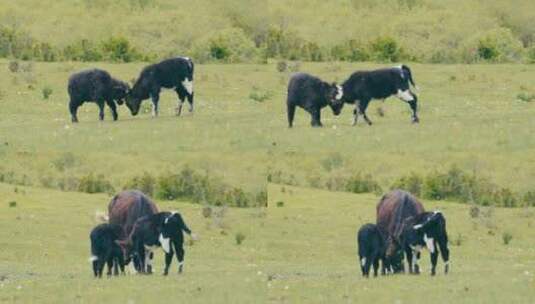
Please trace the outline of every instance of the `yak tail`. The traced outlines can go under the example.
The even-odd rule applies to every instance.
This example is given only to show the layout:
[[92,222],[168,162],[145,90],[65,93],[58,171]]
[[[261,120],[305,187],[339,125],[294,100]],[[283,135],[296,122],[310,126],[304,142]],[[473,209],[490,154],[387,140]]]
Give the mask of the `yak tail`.
[[407,65],[402,65],[401,67],[402,71],[407,77],[409,81],[416,90],[420,90],[419,89],[416,85],[412,77],[412,73],[410,69]]

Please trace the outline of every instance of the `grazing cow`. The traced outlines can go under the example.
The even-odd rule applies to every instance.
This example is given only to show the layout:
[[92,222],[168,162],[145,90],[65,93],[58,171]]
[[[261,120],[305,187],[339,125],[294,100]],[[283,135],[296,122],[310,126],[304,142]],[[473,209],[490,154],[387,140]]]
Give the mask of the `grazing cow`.
[[404,227],[400,238],[401,244],[406,254],[410,273],[419,273],[419,267],[416,259],[414,266],[414,272],[412,267],[413,257],[418,257],[422,248],[426,247],[430,252],[432,268],[431,269],[431,275],[435,275],[438,256],[437,244],[443,260],[445,264],[445,272],[447,275],[449,268],[449,259],[448,238],[446,228],[446,221],[443,215],[439,210],[433,212],[424,212],[412,217],[407,218],[404,223]]
[[383,196],[377,206],[377,219],[376,224],[386,244],[385,260],[392,266],[394,272],[402,272],[403,270],[401,261],[403,253],[400,240],[404,221],[408,218],[424,212],[423,206],[414,196],[407,192],[400,190],[393,190]]
[[178,95],[179,101],[176,111],[177,116],[181,115],[182,106],[186,98],[189,104],[189,112],[193,111],[194,94],[193,89],[193,81],[194,65],[191,59],[186,57],[179,57],[168,59],[156,64],[149,65],[143,69],[126,100],[126,104],[134,116],[138,114],[142,100],[152,98],[152,115],[157,117],[159,112],[158,105],[160,92],[162,88],[174,89]]
[[108,271],[107,275],[110,276],[112,271],[111,270],[113,264],[114,270],[114,275],[118,275],[118,265],[120,268],[122,273],[124,274],[124,252],[117,242],[120,240],[126,238],[124,232],[121,226],[112,224],[100,224],[93,229],[90,234],[91,248],[91,259],[94,275],[96,277],[102,277],[102,272],[105,264],[108,264]]
[[183,231],[191,236],[191,231],[184,222],[180,214],[175,212],[161,212],[156,214],[140,218],[136,223],[131,233],[126,242],[131,254],[138,257],[140,265],[141,272],[152,273],[152,254],[154,249],[161,246],[165,254],[165,264],[164,275],[167,275],[175,251],[179,267],[179,274],[183,271],[184,260],[183,237]]
[[408,103],[412,110],[412,123],[418,123],[419,119],[417,115],[417,97],[414,93],[410,91],[409,83],[416,87],[412,77],[411,70],[405,64],[398,67],[387,68],[370,71],[358,71],[354,73],[342,84],[343,92],[342,99],[344,103],[355,104],[353,115],[353,125],[357,124],[358,114],[362,115],[367,123],[372,126],[371,120],[367,117],[366,112],[369,102],[373,99],[385,99],[393,95],[395,95],[403,101]]
[[[139,218],[155,214],[159,211],[154,202],[142,192],[137,190],[125,190],[115,196],[110,202],[108,208],[108,212],[109,222],[112,224],[116,224],[121,226],[125,232],[126,236],[130,235],[135,223]],[[134,260],[134,265],[137,271],[140,271],[139,266],[140,264],[136,257]],[[126,255],[126,265],[130,260],[130,256]],[[124,242],[119,243],[124,247]]]
[[363,276],[369,277],[370,268],[373,264],[374,276],[377,276],[378,269],[380,260],[383,260],[383,270],[385,267],[384,256],[385,250],[384,241],[376,225],[368,223],[362,226],[359,230],[357,236],[358,244],[359,264],[360,264]]
[[68,83],[68,91],[70,98],[69,107],[72,122],[78,122],[77,113],[77,109],[85,102],[96,102],[99,108],[99,118],[102,122],[104,118],[104,102],[112,109],[113,120],[117,120],[118,116],[115,102],[122,105],[130,89],[129,85],[119,80],[112,78],[108,72],[98,69],[92,69],[79,72],[70,76]]
[[287,112],[289,127],[292,128],[296,107],[298,106],[310,113],[312,119],[311,122],[312,127],[321,127],[322,125],[320,117],[322,108],[329,105],[335,115],[339,115],[344,103],[339,101],[343,94],[342,87],[335,83],[331,84],[327,83],[316,77],[305,73],[297,73],[292,76],[288,84],[287,107]]

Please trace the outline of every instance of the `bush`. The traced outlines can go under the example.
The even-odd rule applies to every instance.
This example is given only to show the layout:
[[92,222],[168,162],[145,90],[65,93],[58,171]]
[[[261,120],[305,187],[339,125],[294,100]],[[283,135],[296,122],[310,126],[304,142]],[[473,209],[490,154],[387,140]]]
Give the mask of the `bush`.
[[86,39],[82,39],[68,46],[63,49],[63,55],[66,60],[79,61],[85,61],[83,62],[92,61],[98,61],[103,60],[103,55],[97,45],[90,41]]
[[65,152],[51,162],[52,166],[57,170],[61,172],[65,171],[67,169],[74,167],[78,162],[78,161],[74,154],[70,152]]
[[320,161],[321,164],[324,169],[329,172],[335,169],[342,167],[344,163],[344,160],[342,156],[338,153],[332,153]]
[[9,71],[13,73],[15,73],[19,72],[19,62],[15,60],[13,60],[9,62],[8,67]]
[[155,192],[155,189],[157,181],[156,178],[151,175],[147,172],[144,172],[141,176],[136,176],[127,181],[123,187],[123,189],[137,189],[150,196],[153,196]]
[[413,172],[408,175],[409,176],[404,176],[399,179],[392,184],[391,189],[402,189],[411,193],[416,196],[421,196],[424,181],[422,177],[417,174]]
[[405,52],[402,47],[399,46],[396,40],[392,38],[387,36],[388,37],[380,37],[375,40],[371,42],[370,47],[371,57],[375,60],[382,62],[398,62],[406,58]]
[[502,238],[504,245],[508,245],[510,243],[513,238],[512,234],[508,232],[505,232],[502,234]]
[[480,61],[484,61],[501,63],[508,62],[521,62],[524,57],[524,50],[521,41],[514,36],[510,29],[502,28],[490,30],[482,34],[479,34],[467,41],[463,51],[463,60],[467,63],[472,63]]
[[358,41],[353,39],[331,48],[331,58],[336,60],[345,61],[353,61],[351,62],[360,61],[365,61],[370,59],[370,55],[368,50],[366,46]]
[[52,95],[53,91],[53,90],[50,86],[46,85],[42,88],[42,93],[43,99],[48,100],[51,95]]
[[88,193],[104,193],[113,194],[115,191],[113,187],[109,181],[105,180],[104,175],[99,174],[101,175],[95,176],[92,172],[80,179],[78,186],[78,191]]
[[535,191],[529,191],[525,193],[523,197],[523,200],[526,206],[535,207]]
[[101,46],[103,57],[106,59],[115,62],[129,62],[139,60],[141,60],[143,57],[135,48],[131,46],[130,42],[124,37],[111,37],[108,39],[103,41]]
[[356,193],[375,193],[379,194],[382,193],[382,189],[379,184],[379,183],[375,181],[370,174],[361,175],[363,174],[359,173],[352,176],[346,181],[345,188],[346,191]]
[[517,95],[517,99],[521,101],[527,102],[531,102],[535,100],[535,94],[525,93],[527,92],[522,92]]
[[239,232],[235,234],[235,240],[237,245],[241,245],[243,241],[244,241],[246,237],[243,233]]
[[250,94],[249,95],[249,99],[259,102],[263,102],[272,98],[273,94],[271,91],[267,90],[262,90],[259,88],[255,86],[254,86]]
[[193,48],[193,57],[200,62],[213,61],[218,61],[227,63],[250,62],[258,61],[259,57],[258,49],[255,47],[254,42],[247,37],[242,29],[236,28],[231,28],[229,29],[221,30],[209,35],[195,44]]

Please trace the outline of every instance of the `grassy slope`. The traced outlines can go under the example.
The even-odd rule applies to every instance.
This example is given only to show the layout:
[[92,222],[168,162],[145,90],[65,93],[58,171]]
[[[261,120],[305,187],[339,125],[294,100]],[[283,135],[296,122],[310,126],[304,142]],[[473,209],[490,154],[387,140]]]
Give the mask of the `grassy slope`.
[[[386,303],[402,303],[421,302],[425,299],[425,303],[529,303],[535,295],[535,263],[533,259],[535,252],[533,245],[535,217],[534,210],[504,209],[495,209],[492,218],[470,219],[468,206],[443,202],[424,202],[427,209],[441,209],[447,217],[450,240],[455,240],[462,236],[461,246],[450,245],[451,257],[451,273],[445,277],[441,272],[434,278],[429,277],[429,254],[423,253],[421,264],[425,273],[417,277],[404,275],[366,280],[361,277],[356,256],[356,231],[362,224],[375,221],[375,208],[378,198],[372,195],[360,195],[331,192],[268,184],[269,202],[268,212],[270,228],[267,246],[270,250],[270,276],[276,278],[270,282],[269,293],[270,300],[292,303],[365,303],[369,302]],[[508,246],[503,245],[502,238],[503,231],[513,234],[513,239]],[[275,206],[278,201],[284,201],[284,207]],[[443,270],[441,260],[437,269]]]
[[[106,196],[69,193],[18,186],[16,194],[13,186],[0,184],[0,246],[4,248],[0,252],[0,302],[41,303],[100,303],[105,302],[124,303],[129,302],[142,303],[172,299],[188,302],[200,303],[231,302],[248,303],[265,300],[266,290],[262,265],[268,254],[266,250],[262,231],[266,221],[262,211],[257,209],[228,209],[222,223],[224,229],[219,228],[213,220],[202,217],[201,208],[184,202],[158,203],[161,210],[180,210],[189,226],[200,235],[201,240],[186,248],[185,273],[180,276],[176,274],[177,264],[173,261],[171,274],[167,277],[160,276],[163,265],[163,253],[157,252],[155,260],[156,274],[151,277],[129,276],[113,279],[93,280],[89,260],[89,231],[95,224],[95,211],[105,211],[109,200]],[[234,236],[238,231],[247,236],[242,245],[236,246]],[[8,208],[8,201],[17,201],[17,208]]]

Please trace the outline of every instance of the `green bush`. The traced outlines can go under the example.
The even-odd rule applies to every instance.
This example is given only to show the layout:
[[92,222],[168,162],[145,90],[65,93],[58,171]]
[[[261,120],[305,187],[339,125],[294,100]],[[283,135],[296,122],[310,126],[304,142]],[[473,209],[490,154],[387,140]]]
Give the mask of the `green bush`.
[[123,189],[137,189],[150,196],[153,196],[155,192],[156,182],[157,184],[157,179],[147,172],[144,172],[141,176],[136,176],[127,181],[123,187]]
[[336,60],[345,61],[354,61],[352,62],[361,61],[365,61],[370,59],[370,55],[368,50],[366,46],[357,40],[352,39],[339,45],[335,45],[335,46],[331,48],[331,58]]
[[502,234],[502,238],[504,245],[508,245],[510,243],[513,238],[512,234],[508,232],[505,232]]
[[51,95],[52,95],[53,91],[53,90],[49,85],[45,85],[42,89],[42,93],[43,99],[48,100]]
[[103,60],[103,55],[97,45],[90,41],[86,39],[82,39],[70,45],[66,46],[63,50],[63,55],[64,59],[68,60],[77,61],[85,61],[83,62],[92,61],[98,61]]
[[382,62],[398,62],[407,58],[404,50],[398,43],[394,38],[386,36],[387,37],[379,37],[370,43],[370,47],[371,57],[375,60]]
[[254,62],[259,60],[259,51],[255,46],[253,41],[248,38],[242,29],[236,28],[232,28],[228,29],[222,30],[213,33],[196,43],[193,48],[193,56],[196,60],[201,62],[214,61],[218,61],[227,63],[250,62]]
[[243,233],[239,232],[235,234],[235,240],[237,245],[241,245],[243,241],[244,241],[246,237]]
[[349,192],[358,193],[375,193],[379,194],[382,193],[382,189],[379,184],[379,183],[374,180],[371,174],[364,174],[358,173],[348,178],[345,184],[345,190]]
[[259,102],[263,102],[272,98],[273,94],[271,91],[267,90],[262,90],[256,86],[255,85],[249,95],[249,99]]
[[424,182],[424,178],[413,172],[408,175],[402,177],[396,181],[392,184],[391,189],[402,189],[411,193],[416,196],[421,196]]
[[464,48],[462,57],[465,63],[471,63],[483,61],[499,63],[512,62],[522,62],[525,54],[521,41],[514,36],[510,29],[504,28],[496,28],[488,31],[482,34],[478,34],[471,39],[468,39]]
[[115,191],[111,183],[105,179],[104,175],[100,174],[96,176],[92,173],[90,173],[87,175],[82,177],[79,181],[78,188],[77,186],[79,192],[92,193],[104,193],[113,194]]
[[535,207],[535,191],[529,191],[524,194],[523,199],[525,206],[534,207]]
[[140,60],[144,57],[130,44],[127,38],[121,37],[111,37],[102,42],[102,47],[101,45],[102,53],[104,58],[113,62],[128,62]]

